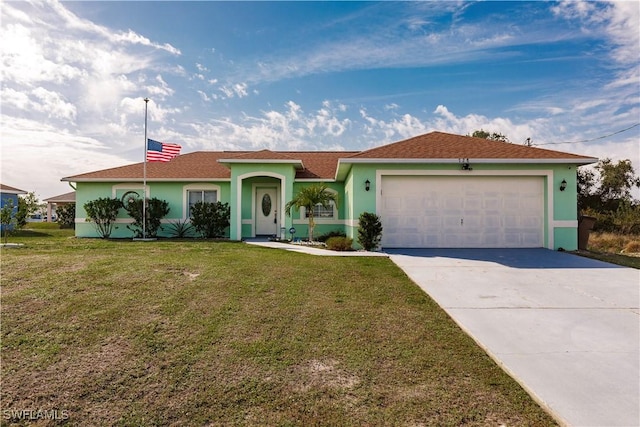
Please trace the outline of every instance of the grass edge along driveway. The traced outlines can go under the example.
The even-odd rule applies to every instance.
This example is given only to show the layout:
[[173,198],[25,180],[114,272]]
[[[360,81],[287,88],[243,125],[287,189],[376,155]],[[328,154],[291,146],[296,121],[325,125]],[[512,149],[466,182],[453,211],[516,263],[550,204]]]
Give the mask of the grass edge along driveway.
[[57,411],[68,419],[42,423],[78,425],[480,425],[554,425],[554,421],[456,325],[453,321],[388,259],[316,257],[234,243],[162,240],[150,243],[69,238],[64,232],[50,231],[12,239],[25,247],[2,250],[2,424],[20,420],[7,417],[20,411]]

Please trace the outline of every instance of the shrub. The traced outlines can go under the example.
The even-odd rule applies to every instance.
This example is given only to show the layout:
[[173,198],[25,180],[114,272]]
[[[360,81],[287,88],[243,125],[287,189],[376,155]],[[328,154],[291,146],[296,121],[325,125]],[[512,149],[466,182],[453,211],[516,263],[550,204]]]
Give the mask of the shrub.
[[222,237],[226,229],[230,224],[230,208],[228,203],[214,202],[216,203],[202,202],[198,202],[191,207],[191,223],[196,230],[205,238]]
[[183,221],[178,220],[170,223],[167,227],[169,230],[171,236],[174,237],[179,238],[192,237],[194,228],[189,222]]
[[383,229],[379,216],[373,213],[364,212],[359,216],[358,239],[358,243],[367,251],[371,251],[376,249],[380,243]]
[[326,242],[327,248],[331,250],[338,251],[349,251],[353,250],[352,245],[353,239],[345,237],[339,236],[334,237],[330,237]]
[[84,208],[87,213],[87,222],[93,222],[96,229],[101,238],[105,239],[110,237],[117,215],[118,211],[122,206],[122,202],[118,199],[104,198],[98,198],[84,204]]
[[613,216],[613,221],[618,231],[624,234],[630,234],[640,230],[640,204],[635,204],[635,205],[628,201],[622,201]]
[[334,237],[346,237],[346,235],[343,231],[337,230],[333,230],[316,238],[316,241],[325,243],[329,238]]
[[57,215],[57,222],[61,229],[68,228],[75,228],[75,217],[76,203],[70,203],[57,207],[56,211]]
[[13,230],[13,226],[16,222],[14,211],[14,205],[12,199],[6,199],[5,204],[0,211],[0,229],[2,232],[2,240],[4,244],[7,244],[8,237],[9,233]]
[[[147,199],[147,205],[145,209],[146,220],[144,224],[146,237],[156,237],[161,225],[161,221],[170,211],[168,202],[155,198]],[[125,209],[135,222],[130,226],[126,227],[133,232],[137,238],[143,237],[143,225],[142,221],[143,213],[143,199],[137,198],[131,198],[123,204]]]

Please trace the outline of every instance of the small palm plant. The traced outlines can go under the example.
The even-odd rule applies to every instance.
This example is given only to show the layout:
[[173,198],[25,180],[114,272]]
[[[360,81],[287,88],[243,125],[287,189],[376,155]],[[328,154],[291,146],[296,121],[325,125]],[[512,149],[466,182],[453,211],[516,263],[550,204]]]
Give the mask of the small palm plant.
[[303,206],[308,214],[309,224],[309,241],[313,241],[313,231],[315,226],[314,215],[314,207],[317,205],[321,205],[326,209],[330,208],[332,201],[337,207],[338,199],[337,194],[329,191],[327,185],[323,183],[318,183],[302,188],[285,206],[285,211],[288,217],[291,215],[291,209],[294,208],[297,212]]

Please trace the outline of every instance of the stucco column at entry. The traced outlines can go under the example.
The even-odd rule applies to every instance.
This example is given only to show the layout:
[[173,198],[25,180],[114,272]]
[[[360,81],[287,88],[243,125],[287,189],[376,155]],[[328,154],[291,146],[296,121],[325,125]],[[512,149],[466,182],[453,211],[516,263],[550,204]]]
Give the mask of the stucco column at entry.
[[[280,180],[278,199],[278,224],[288,230],[292,225],[292,218],[286,215],[285,208],[286,202],[292,198],[293,190],[293,179],[295,172],[293,168],[289,165],[276,165],[286,173],[264,170],[247,172],[240,175],[236,175],[232,173],[231,190],[231,203],[232,218],[230,228],[230,238],[240,240],[244,237],[250,237],[242,235],[243,209],[243,181],[249,178],[274,178]],[[254,222],[253,226],[255,231],[255,212],[251,212],[250,217]],[[252,192],[251,197],[256,197]],[[276,233],[280,235],[280,229]]]

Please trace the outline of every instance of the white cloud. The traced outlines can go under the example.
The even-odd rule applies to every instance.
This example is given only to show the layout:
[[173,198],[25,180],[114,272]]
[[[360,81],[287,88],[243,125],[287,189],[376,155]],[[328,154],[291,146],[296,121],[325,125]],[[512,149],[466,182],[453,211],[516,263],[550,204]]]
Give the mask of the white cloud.
[[[11,165],[3,160],[2,175],[17,185],[30,189],[42,189],[45,197],[64,191],[67,184],[59,184],[59,177],[131,162],[131,147],[142,141],[144,105],[141,97],[150,96],[149,121],[157,127],[158,122],[174,122],[173,117],[184,110],[165,103],[176,92],[156,70],[166,69],[169,74],[186,76],[184,67],[160,64],[163,57],[180,55],[180,51],[169,44],[157,43],[133,31],[108,28],[78,17],[58,2],[1,2],[0,7],[0,29],[2,33],[0,75],[2,82],[2,159],[11,159]],[[24,174],[35,169],[38,174]]]
[[77,67],[64,63],[57,63],[51,60],[51,56],[44,50],[48,48],[38,41],[38,35],[33,33],[32,30],[21,25],[14,25],[10,24],[3,28],[3,41],[0,48],[2,59],[2,80],[6,83],[14,82],[23,85],[31,85],[43,82],[51,82],[59,84],[83,77],[86,73]]
[[211,100],[211,98],[204,92],[200,90],[197,91],[197,92],[201,97],[202,100],[206,102],[210,102]]
[[234,96],[234,92],[233,89],[226,86],[223,86],[218,89],[228,98],[232,98]]
[[51,10],[55,11],[62,20],[65,27],[69,29],[78,30],[86,33],[99,36],[113,43],[120,44],[137,44],[148,47],[164,50],[172,54],[177,55],[181,54],[180,50],[167,43],[163,44],[156,43],[151,41],[147,38],[131,30],[123,31],[115,31],[112,29],[98,25],[88,20],[80,18],[74,14],[57,1],[53,1],[48,4]]
[[41,87],[38,87],[31,92],[39,101],[37,110],[47,112],[50,117],[54,117],[64,119],[70,122],[74,122],[77,112],[76,107],[73,105],[65,101],[60,93],[50,91]]
[[131,160],[126,158],[105,143],[93,138],[79,136],[72,133],[61,131],[56,127],[24,119],[16,119],[2,115],[0,122],[2,129],[2,159],[10,158],[11,162],[3,162],[0,180],[4,183],[10,183],[27,191],[35,191],[41,199],[71,191],[67,183],[60,182],[61,177],[129,163]]
[[238,83],[233,86],[233,89],[236,94],[239,98],[242,98],[248,96],[247,89],[247,84],[245,83]]
[[226,98],[232,98],[236,97],[239,98],[243,98],[248,96],[248,90],[247,92],[248,87],[247,83],[238,83],[230,85],[223,85],[217,89],[222,92]]
[[45,113],[47,118],[60,119],[67,123],[74,123],[76,117],[77,111],[76,107],[64,99],[63,95],[57,92],[51,91],[41,87],[38,87],[28,92],[18,91],[11,88],[2,88],[1,92],[3,105],[5,110],[10,109],[13,111],[18,110],[28,110],[32,112]]
[[602,33],[611,44],[613,48],[610,53],[611,58],[621,64],[637,64],[638,58],[638,46],[640,46],[640,9],[636,1],[594,2],[581,0],[577,1],[571,0],[561,1],[557,6],[552,7],[552,11],[558,16],[571,21],[578,21],[583,25],[582,30],[591,33]]

